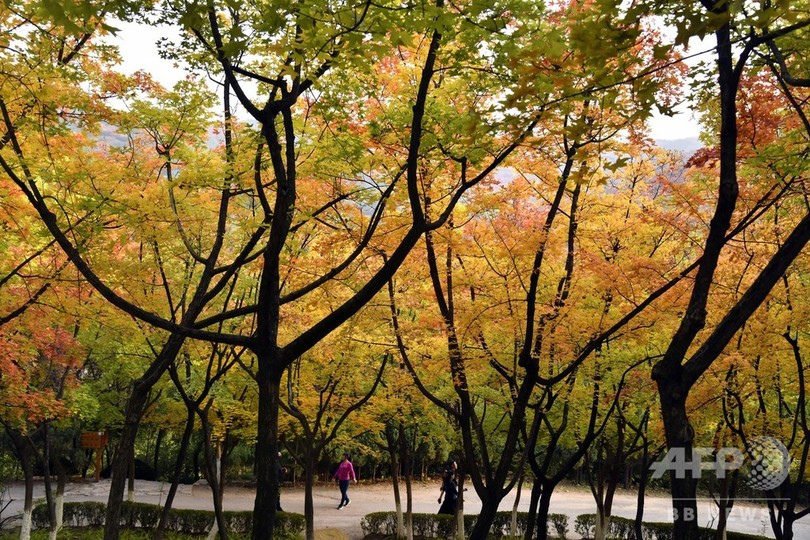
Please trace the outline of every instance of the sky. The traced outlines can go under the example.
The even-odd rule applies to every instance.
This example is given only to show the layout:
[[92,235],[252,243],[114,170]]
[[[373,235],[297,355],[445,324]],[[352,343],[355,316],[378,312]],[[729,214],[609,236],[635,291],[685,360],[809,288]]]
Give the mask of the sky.
[[[137,70],[147,71],[160,83],[168,88],[185,76],[184,70],[173,67],[172,62],[160,59],[156,42],[162,37],[171,37],[177,30],[167,27],[155,27],[142,24],[120,22],[113,25],[120,29],[117,35],[108,39],[110,43],[117,44],[120,48],[123,61],[121,69],[124,73],[131,73]],[[689,112],[685,106],[681,106],[677,115],[669,117],[655,113],[650,122],[651,135],[654,140],[674,140],[698,138],[699,128],[697,119]]]

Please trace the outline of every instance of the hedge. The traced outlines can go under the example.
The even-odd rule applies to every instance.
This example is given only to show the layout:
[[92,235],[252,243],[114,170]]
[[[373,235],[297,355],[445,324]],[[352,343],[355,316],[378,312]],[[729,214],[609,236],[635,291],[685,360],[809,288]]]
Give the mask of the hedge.
[[[214,522],[214,511],[178,509],[171,508],[166,526],[166,530],[185,534],[202,535],[207,533]],[[100,527],[104,525],[106,507],[105,503],[88,501],[86,502],[65,502],[63,509],[63,526],[68,527]],[[125,501],[123,504],[120,525],[125,528],[155,529],[159,521],[162,507],[150,504]],[[304,515],[284,512],[276,512],[275,531],[279,537],[300,537],[305,529]],[[229,531],[237,534],[251,532],[253,511],[225,511],[224,515]],[[44,529],[49,528],[49,518],[46,504],[35,506],[32,515],[33,528]]]
[[[431,538],[451,538],[455,520],[454,516],[431,514],[419,514],[413,513],[414,537]],[[375,512],[364,517],[360,523],[365,535],[376,534],[389,536],[396,534],[396,514],[392,512]],[[611,517],[607,533],[607,538],[628,539],[634,538],[634,520],[620,517]],[[642,527],[643,540],[671,540],[673,532],[673,523],[653,523],[643,522]],[[495,539],[511,538],[511,528],[512,512],[505,511],[497,513],[488,537]],[[564,514],[548,514],[547,520],[550,536],[563,539],[567,538],[569,517]],[[586,538],[593,538],[596,514],[580,514],[575,521],[575,532]],[[767,537],[743,533],[727,531],[727,540],[765,540]],[[528,513],[517,512],[517,536],[522,537],[525,533],[528,521]],[[714,540],[715,531],[707,528],[699,528],[699,536],[693,540]],[[465,515],[465,532],[468,536],[475,523],[477,515]]]
[[[68,527],[101,527],[104,523],[106,507],[104,503],[89,501],[85,502],[65,502],[63,509],[63,526]],[[203,535],[207,533],[214,519],[214,512],[205,510],[170,509],[167,530],[184,534]],[[125,501],[122,509],[121,526],[125,528],[152,530],[157,527],[162,507],[155,505]],[[423,514],[413,513],[414,537],[431,538],[450,538],[456,521],[454,516],[439,514]],[[396,514],[392,512],[375,512],[362,517],[361,526],[365,534],[395,535],[396,531]],[[304,515],[278,512],[275,526],[278,538],[290,538],[301,537],[305,528]],[[249,511],[225,511],[224,515],[229,531],[238,534],[250,533],[253,512]],[[644,523],[642,527],[643,540],[671,540],[673,532],[673,523]],[[496,514],[488,537],[497,539],[511,537],[512,512],[504,511]],[[607,537],[626,539],[633,538],[634,520],[620,517],[611,517]],[[558,538],[567,538],[569,516],[563,514],[548,514],[547,522],[552,534]],[[596,514],[580,514],[575,521],[575,531],[585,538],[593,538]],[[44,529],[49,527],[49,519],[46,505],[42,504],[34,508],[32,518],[34,528]],[[521,538],[526,531],[529,515],[525,512],[517,512],[516,533]],[[765,540],[762,536],[728,531],[727,540]],[[699,528],[699,536],[694,540],[713,540],[715,532],[707,528]],[[465,532],[469,534],[475,524],[476,515],[465,515]]]
[[[674,525],[670,522],[659,523],[655,522],[642,522],[642,540],[671,540],[674,530]],[[610,520],[607,533],[608,538],[634,539],[634,525],[636,520],[614,516]],[[576,517],[575,526],[575,531],[587,539],[593,537],[596,520],[596,514],[582,514]],[[726,531],[726,540],[764,540],[768,537],[731,531]],[[693,540],[714,540],[716,533],[714,529],[700,527],[698,531],[698,536]]]
[[[414,537],[433,538],[447,538],[451,536],[455,523],[455,517],[451,515],[436,514],[412,513]],[[376,512],[366,515],[361,521],[361,526],[365,535],[376,534],[389,536],[396,534],[396,514],[392,512]],[[512,511],[507,511],[497,512],[489,534],[490,538],[512,538]],[[549,514],[548,523],[557,530],[568,530],[568,518],[563,514]],[[516,534],[520,537],[524,536],[528,522],[528,512],[517,512]],[[477,519],[477,515],[464,515],[465,532],[468,536]]]

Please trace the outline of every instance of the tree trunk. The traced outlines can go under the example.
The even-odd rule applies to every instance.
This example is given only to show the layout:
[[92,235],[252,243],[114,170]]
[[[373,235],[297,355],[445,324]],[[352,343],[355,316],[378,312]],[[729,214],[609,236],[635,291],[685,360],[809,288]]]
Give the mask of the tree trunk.
[[67,479],[67,474],[60,460],[58,459],[53,461],[57,475],[57,487],[54,502],[54,523],[51,529],[51,539],[56,540],[58,533],[62,528],[63,524],[64,498],[64,492]]
[[52,485],[51,462],[51,449],[50,424],[46,420],[42,425],[43,446],[42,459],[44,485],[49,521],[49,537],[55,539],[57,532],[56,528],[57,524],[56,509]]
[[127,476],[127,471],[130,461],[134,459],[134,446],[139,425],[147,403],[149,393],[177,355],[185,340],[183,336],[171,333],[158,356],[141,379],[135,381],[127,403],[124,418],[124,423],[119,441],[111,463],[111,484],[107,504],[103,540],[118,540],[120,535],[120,525],[125,483]]
[[542,490],[542,484],[537,480],[535,480],[532,485],[532,490],[531,490],[526,529],[524,537],[524,540],[532,540],[538,516],[538,506],[539,500]]
[[315,470],[315,460],[308,451],[305,457],[305,506],[304,510],[305,520],[305,532],[307,540],[314,540],[314,513],[313,490]]
[[548,516],[550,505],[551,495],[554,490],[545,484],[542,485],[539,501],[537,516],[537,536],[538,540],[547,540],[548,536]]
[[678,378],[668,378],[664,377],[657,380],[661,402],[662,417],[665,430],[667,445],[669,449],[682,449],[686,462],[679,472],[671,469],[670,473],[674,528],[674,540],[688,540],[696,538],[698,534],[697,509],[697,486],[698,478],[694,478],[690,467],[684,466],[692,461],[694,432],[689,422],[686,410],[686,392],[681,390]]
[[727,472],[720,481],[720,491],[717,502],[718,506],[718,522],[715,535],[715,540],[725,540],[728,520],[728,516],[733,507],[735,490],[733,484],[736,476],[736,472],[730,475]]
[[256,453],[257,490],[254,508],[254,518],[252,540],[266,540],[274,537],[275,514],[278,500],[279,486],[277,471],[278,447],[279,392],[282,371],[270,369],[275,358],[257,352],[259,366],[257,374],[258,394],[258,423]]
[[605,512],[604,505],[598,502],[595,523],[594,536],[594,540],[605,540],[607,535],[607,530],[609,518]]
[[159,429],[157,434],[154,452],[153,459],[153,468],[158,479],[160,476],[159,457],[163,439],[165,434],[165,429]]
[[32,451],[29,446],[29,441],[13,429],[10,429],[7,425],[6,430],[19,459],[23,473],[25,486],[24,501],[20,534],[20,540],[30,540],[32,527],[33,494],[34,486],[34,477],[32,459]]
[[482,502],[482,507],[478,517],[470,535],[470,540],[486,540],[497,513],[498,506],[489,502]]
[[27,472],[23,466],[25,485],[24,503],[20,535],[20,540],[30,540],[32,527],[33,493],[34,485],[33,478],[33,474],[30,463],[29,463]]
[[160,519],[154,535],[154,540],[162,540],[164,535],[167,521],[179,484],[184,462],[187,455],[194,426],[194,411],[188,407],[186,424],[179,449],[175,464],[175,468],[170,487],[163,507],[161,511]]
[[642,529],[646,489],[649,477],[649,464],[650,466],[649,451],[645,444],[643,451],[637,497],[637,505],[636,514],[634,522],[634,530],[635,540],[643,540]]
[[516,494],[512,510],[512,516],[510,530],[510,536],[513,538],[517,538],[517,520],[518,508],[520,500],[521,492],[525,474],[521,473],[517,485],[516,490]]
[[[211,431],[207,419],[208,409],[207,407],[203,410],[198,412],[203,429],[203,433],[205,441],[204,445],[208,483],[211,490],[215,516],[215,523],[212,529],[212,533],[218,533],[220,540],[227,540],[227,526],[224,517],[222,505],[223,499],[223,486],[220,486],[219,475],[222,465],[219,447],[215,450],[210,443]],[[209,539],[214,537],[209,532]]]
[[397,441],[392,428],[391,423],[387,423],[385,433],[391,471],[392,485],[394,495],[396,518],[396,538],[401,539],[405,538],[405,526],[403,517],[402,504],[399,483],[399,469],[400,465],[398,457],[397,446]]
[[127,501],[134,502],[135,488],[135,464],[134,451],[130,457],[128,469],[127,482]]
[[465,493],[464,482],[465,478],[464,465],[465,460],[461,459],[459,464],[458,473],[458,496],[456,510],[456,540],[465,540],[466,536],[464,518],[464,491]]
[[406,490],[406,516],[405,531],[407,540],[413,540],[414,536],[413,525],[413,503],[412,480],[413,462],[412,457],[409,451],[409,442],[403,425],[399,422],[398,429],[398,446],[400,453],[400,462],[402,466]]

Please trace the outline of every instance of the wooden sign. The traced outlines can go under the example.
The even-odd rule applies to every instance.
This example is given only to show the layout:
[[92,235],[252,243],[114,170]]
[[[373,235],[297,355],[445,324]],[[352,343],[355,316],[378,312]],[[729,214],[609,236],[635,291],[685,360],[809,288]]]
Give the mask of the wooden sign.
[[107,446],[109,437],[108,432],[104,431],[98,432],[82,432],[80,436],[80,447],[87,449],[93,449],[95,452],[95,458],[94,462],[95,466],[95,479],[98,483],[100,479],[101,469],[101,458],[102,454],[101,449]]
[[82,432],[80,436],[80,447],[88,449],[98,449],[106,447],[108,440],[108,432]]

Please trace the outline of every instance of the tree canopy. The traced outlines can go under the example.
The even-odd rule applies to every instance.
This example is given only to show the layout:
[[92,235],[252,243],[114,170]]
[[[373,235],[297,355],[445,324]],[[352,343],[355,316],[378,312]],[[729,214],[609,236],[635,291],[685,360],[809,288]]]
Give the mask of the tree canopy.
[[[125,479],[134,455],[147,456],[179,480],[191,454],[204,455],[215,492],[218,465],[243,451],[257,485],[253,538],[271,538],[279,493],[278,454],[293,451],[309,486],[338,441],[380,462],[408,464],[414,448],[457,455],[485,508],[471,534],[484,539],[504,494],[530,476],[541,538],[552,490],[572,470],[630,450],[622,442],[633,431],[645,458],[658,440],[673,448],[745,443],[751,429],[786,440],[797,464],[786,491],[806,482],[807,243],[810,237],[807,7],[804,2],[539,2],[519,0],[300,2],[20,2],[0,6],[0,343],[0,418],[10,438],[48,464],[51,433],[110,428],[115,450],[104,540],[116,540]],[[114,45],[117,21],[151,21],[173,33],[160,43],[161,54],[185,74],[172,88],[164,88],[149,69],[123,74],[119,61],[133,49]],[[678,105],[701,115],[702,148],[690,154],[665,151],[649,135],[652,114],[672,114]],[[677,539],[694,535],[698,478],[671,477]],[[781,538],[804,513],[789,505],[773,509]],[[698,62],[685,60],[695,39],[716,40]]]

